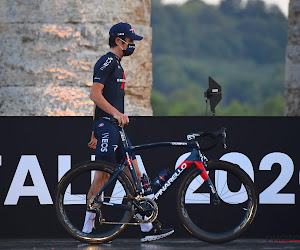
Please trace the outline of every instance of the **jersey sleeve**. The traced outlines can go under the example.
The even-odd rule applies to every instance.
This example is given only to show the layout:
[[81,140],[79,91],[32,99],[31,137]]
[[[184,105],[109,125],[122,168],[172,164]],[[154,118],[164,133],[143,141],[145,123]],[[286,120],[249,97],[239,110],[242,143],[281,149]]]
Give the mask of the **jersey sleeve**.
[[113,72],[113,71],[115,68],[115,62],[113,58],[114,57],[107,57],[107,59],[103,62],[105,63],[100,63],[100,64],[95,66],[94,70],[93,81],[94,82],[100,83],[104,85],[106,84],[107,80]]

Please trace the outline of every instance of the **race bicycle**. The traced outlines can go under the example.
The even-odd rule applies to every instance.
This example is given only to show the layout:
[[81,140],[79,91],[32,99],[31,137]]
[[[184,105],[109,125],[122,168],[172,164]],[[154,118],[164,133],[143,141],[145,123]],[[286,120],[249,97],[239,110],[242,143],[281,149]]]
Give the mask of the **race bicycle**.
[[[117,237],[127,226],[152,222],[158,217],[158,209],[157,202],[177,180],[181,180],[176,199],[178,217],[183,225],[195,238],[211,243],[221,243],[234,240],[247,230],[255,216],[257,208],[257,194],[254,184],[248,175],[238,165],[221,160],[209,161],[202,152],[215,147],[220,140],[226,149],[226,129],[222,127],[219,131],[191,133],[187,135],[187,141],[181,142],[163,142],[131,146],[129,145],[123,128],[118,125],[117,120],[110,118],[104,118],[117,126],[119,132],[125,157],[121,165],[115,165],[100,161],[91,161],[79,164],[67,172],[60,181],[58,186],[55,205],[58,218],[61,224],[72,237],[81,241],[91,243],[105,243]],[[136,151],[167,146],[187,148],[190,152],[186,159],[180,164],[157,191],[153,193],[153,198],[145,197],[143,186],[138,179],[132,160]],[[107,182],[103,184],[98,194],[88,200],[86,195],[97,170],[106,176]],[[84,213],[86,209],[96,213],[95,226],[96,230],[89,234],[81,231],[84,219]],[[212,139],[212,144],[205,148],[201,146],[204,138]],[[131,178],[123,170],[128,167],[132,176]],[[201,208],[205,208],[206,214],[201,213]]]

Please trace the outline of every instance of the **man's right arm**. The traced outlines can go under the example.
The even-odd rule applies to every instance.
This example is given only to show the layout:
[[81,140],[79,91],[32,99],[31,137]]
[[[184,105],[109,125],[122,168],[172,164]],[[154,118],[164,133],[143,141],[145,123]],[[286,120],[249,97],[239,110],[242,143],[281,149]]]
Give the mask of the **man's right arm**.
[[104,85],[100,83],[94,82],[91,89],[90,95],[90,99],[101,109],[107,113],[112,115],[112,116],[118,120],[120,125],[123,126],[129,123],[129,119],[127,115],[123,114],[120,112],[107,101],[102,94],[102,91],[104,87]]

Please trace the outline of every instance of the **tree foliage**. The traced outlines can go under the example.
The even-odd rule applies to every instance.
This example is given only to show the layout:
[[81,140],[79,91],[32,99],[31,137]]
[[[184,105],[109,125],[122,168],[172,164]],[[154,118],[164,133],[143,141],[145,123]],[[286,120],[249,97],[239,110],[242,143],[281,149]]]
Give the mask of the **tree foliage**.
[[261,0],[248,1],[247,5],[243,6],[241,0],[223,0],[219,7],[208,5],[199,0],[191,0],[182,5],[163,5],[159,0],[152,1],[152,14],[153,44],[152,48],[153,58],[153,76],[154,80],[152,98],[154,115],[205,115],[205,102],[203,94],[208,84],[208,75],[213,78],[223,87],[223,98],[217,110],[217,115],[283,115],[283,110],[285,48],[287,43],[287,20],[277,7],[267,8]]

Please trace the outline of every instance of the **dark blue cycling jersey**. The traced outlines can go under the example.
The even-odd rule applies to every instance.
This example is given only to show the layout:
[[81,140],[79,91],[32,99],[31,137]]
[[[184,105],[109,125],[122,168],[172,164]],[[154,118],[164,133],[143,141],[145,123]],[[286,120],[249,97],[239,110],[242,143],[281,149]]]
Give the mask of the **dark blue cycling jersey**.
[[[95,65],[94,69],[93,82],[99,83],[104,85],[102,95],[108,102],[120,112],[124,114],[124,99],[125,93],[124,89],[125,85],[125,73],[120,63],[121,59],[111,52],[109,52],[100,58]],[[100,118],[105,117],[112,117],[112,116],[96,106],[95,113],[94,134],[98,141],[96,149],[96,159],[97,161],[101,160],[113,163],[120,163],[124,157],[120,143],[120,136],[118,130],[115,126]]]
[[[124,113],[124,99],[125,93],[124,89],[125,85],[125,74],[123,69],[120,63],[121,59],[111,52],[109,52],[100,58],[95,65],[94,70],[93,78],[93,82],[95,82],[105,85],[102,93],[104,97],[112,106],[116,108],[119,112]],[[97,120],[104,116],[109,117],[113,117],[101,109],[96,105],[95,116],[95,120]]]

